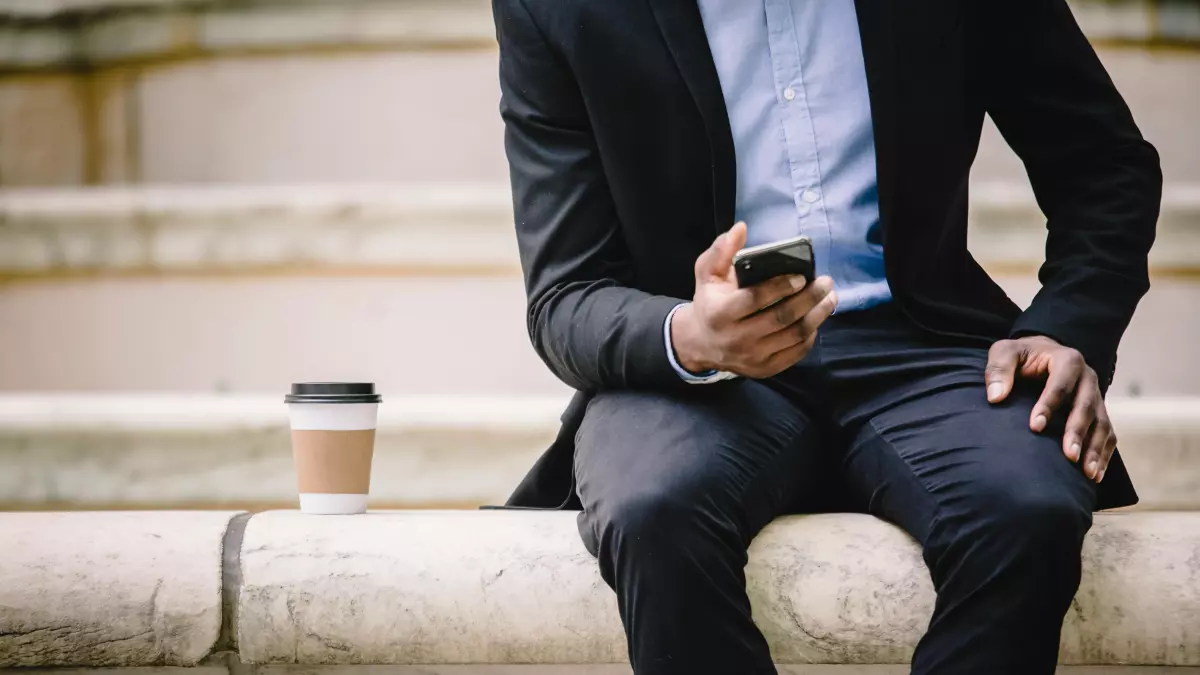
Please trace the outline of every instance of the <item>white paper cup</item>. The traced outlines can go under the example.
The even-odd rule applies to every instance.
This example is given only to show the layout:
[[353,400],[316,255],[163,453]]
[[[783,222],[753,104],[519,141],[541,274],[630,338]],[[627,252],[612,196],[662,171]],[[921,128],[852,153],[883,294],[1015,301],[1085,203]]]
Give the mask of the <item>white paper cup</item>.
[[285,400],[289,406],[293,453],[297,477],[301,512],[311,514],[361,514],[367,511],[372,459],[380,398],[370,383],[299,383],[292,386],[292,392]]

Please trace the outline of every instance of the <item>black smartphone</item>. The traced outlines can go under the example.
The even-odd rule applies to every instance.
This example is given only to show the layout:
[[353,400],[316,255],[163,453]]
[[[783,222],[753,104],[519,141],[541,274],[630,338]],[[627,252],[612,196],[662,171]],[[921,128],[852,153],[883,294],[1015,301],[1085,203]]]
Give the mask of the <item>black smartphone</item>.
[[815,277],[815,264],[811,241],[805,235],[790,239],[746,248],[738,252],[734,257],[733,264],[739,287],[749,287],[780,275],[803,275],[809,284]]

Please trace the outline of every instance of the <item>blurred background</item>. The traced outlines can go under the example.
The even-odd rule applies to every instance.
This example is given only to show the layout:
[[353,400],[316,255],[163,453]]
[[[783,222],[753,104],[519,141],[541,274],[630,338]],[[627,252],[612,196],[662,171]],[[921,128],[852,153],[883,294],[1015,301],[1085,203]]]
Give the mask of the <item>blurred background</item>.
[[[489,0],[0,0],[0,509],[293,506],[295,493],[282,395],[292,380],[375,380],[385,395],[373,482],[375,507],[466,507],[502,500],[553,436],[567,393],[542,365],[528,344],[499,116],[496,47]],[[1149,507],[1168,508],[1200,490],[1200,455],[1200,329],[1200,1],[1072,0],[1071,6],[1161,158],[1167,182],[1157,244],[1151,257],[1153,285],[1124,340],[1112,397],[1124,451]],[[1045,230],[1019,162],[989,125],[973,173],[970,248],[1020,304],[1033,297]]]

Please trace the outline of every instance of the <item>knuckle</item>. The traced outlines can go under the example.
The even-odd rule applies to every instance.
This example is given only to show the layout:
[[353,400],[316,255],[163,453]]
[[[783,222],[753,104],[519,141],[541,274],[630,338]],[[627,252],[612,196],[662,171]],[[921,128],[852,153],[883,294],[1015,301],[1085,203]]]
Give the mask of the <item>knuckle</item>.
[[992,345],[989,349],[989,356],[994,357],[1000,357],[1008,355],[1012,350],[1012,340],[1001,340],[992,344]]
[[787,326],[792,324],[795,319],[795,312],[789,303],[780,303],[774,307],[774,316],[776,323],[782,326]]
[[761,307],[767,304],[769,295],[766,288],[762,285],[757,285],[747,289],[749,292],[749,300],[756,308]]

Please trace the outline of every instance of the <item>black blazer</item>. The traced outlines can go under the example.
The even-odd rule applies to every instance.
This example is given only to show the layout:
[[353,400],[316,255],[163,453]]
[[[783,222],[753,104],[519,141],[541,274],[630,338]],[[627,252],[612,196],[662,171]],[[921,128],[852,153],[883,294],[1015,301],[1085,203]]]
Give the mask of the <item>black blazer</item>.
[[[929,331],[977,340],[982,347],[1009,336],[1040,333],[1079,350],[1107,387],[1113,377],[1118,343],[1148,285],[1147,256],[1155,235],[1162,180],[1157,153],[1145,140],[1063,0],[856,0],[873,120],[886,273],[895,301],[912,320]],[[509,500],[513,506],[578,508],[572,472],[574,436],[591,392],[614,388],[674,389],[686,386],[672,369],[663,345],[662,327],[669,310],[694,293],[693,262],[717,234],[734,224],[735,152],[722,93],[695,0],[493,0],[500,52],[501,113],[505,123],[518,239],[528,298],[528,327],[535,349],[555,375],[580,392],[564,415],[561,435]],[[987,113],[1025,165],[1048,228],[1042,289],[1023,313],[978,265],[967,250],[968,177]],[[1114,457],[1100,490],[1100,508],[1131,504],[1137,499],[1119,456]]]

